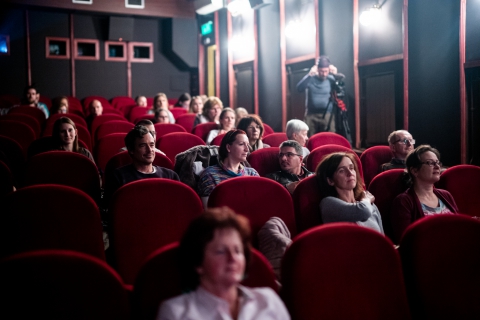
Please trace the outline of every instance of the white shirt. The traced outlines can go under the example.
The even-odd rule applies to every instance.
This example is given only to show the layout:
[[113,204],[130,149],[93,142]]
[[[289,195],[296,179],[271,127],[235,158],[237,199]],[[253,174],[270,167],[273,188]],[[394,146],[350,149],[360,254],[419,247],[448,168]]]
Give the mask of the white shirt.
[[206,141],[207,145],[210,145],[211,143],[214,139],[215,138],[219,135],[220,130],[218,129],[213,129],[215,130],[211,130],[208,135]]
[[[195,291],[172,298],[162,303],[157,316],[157,320],[174,320],[178,319],[187,320],[198,320],[202,319],[215,320],[232,320],[228,302],[210,293],[200,286]],[[258,319],[263,320],[276,319],[289,320],[290,316],[285,306],[276,293],[270,288],[249,288],[239,285],[239,311],[238,320],[243,320]]]

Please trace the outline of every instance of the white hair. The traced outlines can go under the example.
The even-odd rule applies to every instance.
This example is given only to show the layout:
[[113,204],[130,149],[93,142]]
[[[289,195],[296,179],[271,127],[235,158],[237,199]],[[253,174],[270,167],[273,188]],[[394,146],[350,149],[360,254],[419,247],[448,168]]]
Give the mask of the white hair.
[[291,119],[293,120],[288,121],[286,125],[286,134],[289,140],[294,140],[293,135],[293,133],[299,133],[300,131],[307,130],[308,132],[309,128],[308,125],[304,122],[300,120],[296,119]]

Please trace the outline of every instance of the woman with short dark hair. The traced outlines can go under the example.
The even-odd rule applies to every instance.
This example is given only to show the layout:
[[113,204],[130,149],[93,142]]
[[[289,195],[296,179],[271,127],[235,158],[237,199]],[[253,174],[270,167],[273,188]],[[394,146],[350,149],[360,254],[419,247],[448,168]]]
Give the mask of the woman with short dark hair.
[[263,138],[264,128],[263,123],[260,117],[256,115],[251,114],[241,119],[238,124],[237,128],[246,132],[249,140],[249,146],[250,152],[264,148],[270,147],[270,145],[263,143],[262,138]]
[[161,305],[157,319],[246,319],[291,319],[283,303],[271,288],[249,288],[239,285],[246,273],[250,259],[250,227],[246,218],[235,214],[232,210],[226,207],[208,210],[192,222],[182,238],[179,249],[179,263],[183,288],[187,293],[168,300]]

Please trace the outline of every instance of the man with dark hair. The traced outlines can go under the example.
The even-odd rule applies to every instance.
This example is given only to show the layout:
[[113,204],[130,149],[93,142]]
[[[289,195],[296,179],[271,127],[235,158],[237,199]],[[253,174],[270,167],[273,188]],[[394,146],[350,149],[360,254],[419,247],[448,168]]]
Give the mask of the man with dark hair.
[[[153,137],[156,144],[156,133],[155,128],[153,122],[147,119],[141,119],[135,124],[138,126],[140,125],[146,127]],[[160,154],[165,155],[165,153],[155,147],[155,152],[162,153]],[[122,151],[126,151],[128,147],[124,147],[120,149],[120,153]]]
[[280,146],[280,151],[278,155],[281,170],[267,175],[265,177],[274,180],[286,187],[288,191],[292,194],[300,181],[314,173],[308,171],[303,165],[302,167],[303,159],[302,147],[297,141],[291,140],[286,140]]
[[107,181],[108,196],[110,196],[119,188],[125,184],[138,180],[152,178],[165,178],[180,181],[177,173],[169,169],[153,165],[153,162],[155,158],[155,141],[153,135],[145,126],[137,125],[125,136],[125,143],[128,152],[132,159],[132,163],[123,167],[115,169],[111,178],[111,181]]
[[321,56],[310,70],[308,74],[297,84],[297,90],[300,92],[307,90],[306,101],[306,105],[305,122],[309,128],[309,136],[319,132],[329,131],[336,132],[336,112],[334,104],[336,100],[335,96],[336,82],[344,79],[344,75],[337,73],[336,67],[332,65],[327,57]]
[[[32,86],[27,86],[24,93],[25,95],[22,101],[22,105],[27,105],[31,107],[35,107],[42,111],[45,115],[45,116],[48,120],[49,114],[49,110],[47,106],[43,103],[39,102],[40,96],[40,94],[36,87]],[[4,109],[3,113],[8,113],[12,108],[20,106],[21,105],[16,105],[8,109]],[[1,110],[0,112],[0,116],[2,114]]]

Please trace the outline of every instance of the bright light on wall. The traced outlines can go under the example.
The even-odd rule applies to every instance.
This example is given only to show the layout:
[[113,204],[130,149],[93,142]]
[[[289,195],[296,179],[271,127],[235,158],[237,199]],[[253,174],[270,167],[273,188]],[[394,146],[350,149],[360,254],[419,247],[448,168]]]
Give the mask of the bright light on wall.
[[230,39],[229,44],[229,49],[233,52],[235,52],[241,54],[241,55],[254,52],[255,48],[255,40],[250,37],[244,36],[234,36]]
[[381,6],[377,5],[373,5],[372,7],[363,11],[360,16],[359,20],[362,25],[367,26],[373,25],[377,25],[381,22],[382,18]]
[[235,0],[230,2],[227,6],[228,11],[229,11],[232,16],[237,16],[251,9],[250,3],[249,0]]
[[285,36],[288,38],[302,38],[311,39],[311,37],[315,35],[316,31],[316,30],[315,26],[312,26],[307,23],[301,21],[293,20],[292,20],[286,25],[285,30]]

